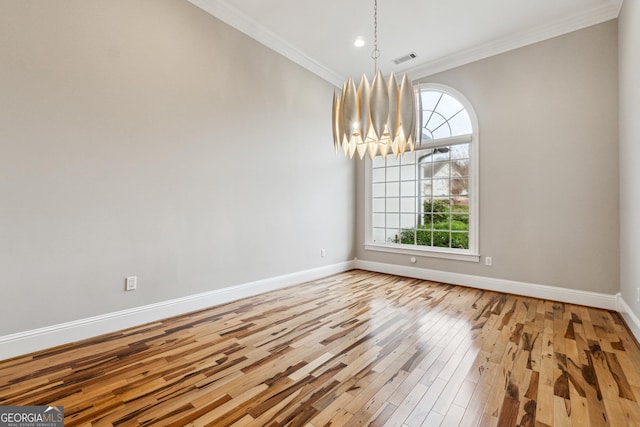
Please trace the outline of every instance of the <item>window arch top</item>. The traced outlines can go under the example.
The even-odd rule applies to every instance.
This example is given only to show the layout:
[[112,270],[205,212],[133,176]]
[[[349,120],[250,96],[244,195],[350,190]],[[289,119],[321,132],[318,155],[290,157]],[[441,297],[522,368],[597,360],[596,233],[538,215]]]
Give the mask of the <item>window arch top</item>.
[[473,134],[473,127],[471,118],[467,109],[457,98],[442,90],[435,88],[422,88],[419,92],[421,129],[420,134],[420,140],[424,143],[440,139]]

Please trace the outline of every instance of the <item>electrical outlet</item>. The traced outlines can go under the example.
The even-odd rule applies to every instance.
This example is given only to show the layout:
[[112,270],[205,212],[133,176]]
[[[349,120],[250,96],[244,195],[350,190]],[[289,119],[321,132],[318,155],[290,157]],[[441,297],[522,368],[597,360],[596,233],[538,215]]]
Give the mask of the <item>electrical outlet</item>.
[[325,257],[326,255],[326,251],[325,249],[321,249],[320,254],[321,257]]
[[485,257],[485,265],[488,266],[492,266],[492,257]]
[[130,277],[126,277],[125,284],[125,290],[128,291],[136,290],[137,288],[137,276],[128,276]]
[[637,288],[637,298],[636,298],[638,303],[640,303],[640,288]]

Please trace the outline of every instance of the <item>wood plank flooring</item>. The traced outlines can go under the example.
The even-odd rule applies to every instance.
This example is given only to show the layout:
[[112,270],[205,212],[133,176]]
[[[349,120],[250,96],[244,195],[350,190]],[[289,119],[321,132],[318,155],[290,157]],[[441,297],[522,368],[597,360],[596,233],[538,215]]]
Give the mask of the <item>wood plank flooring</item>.
[[355,270],[298,286],[58,348],[0,362],[0,405],[64,405],[67,426],[367,426],[640,426],[640,349],[616,312]]

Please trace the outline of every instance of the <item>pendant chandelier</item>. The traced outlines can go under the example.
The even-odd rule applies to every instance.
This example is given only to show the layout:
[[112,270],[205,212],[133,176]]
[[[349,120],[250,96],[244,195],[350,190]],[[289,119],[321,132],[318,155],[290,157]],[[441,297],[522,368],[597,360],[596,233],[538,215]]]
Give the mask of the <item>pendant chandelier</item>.
[[384,158],[391,151],[396,158],[404,153],[408,147],[413,152],[415,145],[416,110],[413,84],[405,73],[399,85],[393,72],[387,83],[377,66],[377,60],[380,55],[377,37],[377,0],[374,0],[374,49],[371,56],[374,61],[375,74],[372,83],[363,75],[357,87],[351,77],[344,84],[340,95],[334,90],[332,117],[334,145],[336,152],[341,147],[350,158],[357,152],[361,160],[367,152],[372,159],[379,154]]

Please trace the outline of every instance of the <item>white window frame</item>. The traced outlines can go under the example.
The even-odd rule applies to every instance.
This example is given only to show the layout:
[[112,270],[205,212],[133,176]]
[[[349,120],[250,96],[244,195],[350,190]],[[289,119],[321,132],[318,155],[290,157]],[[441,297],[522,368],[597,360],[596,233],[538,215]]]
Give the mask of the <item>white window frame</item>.
[[475,262],[480,261],[479,244],[479,141],[478,121],[475,112],[467,98],[457,90],[446,85],[431,83],[426,83],[415,86],[417,97],[424,90],[434,90],[443,92],[453,97],[461,103],[468,113],[472,127],[472,134],[439,139],[434,142],[427,142],[416,145],[416,150],[439,146],[470,142],[469,147],[470,166],[469,181],[470,202],[469,219],[469,249],[444,248],[426,246],[390,243],[374,242],[372,236],[372,212],[371,208],[372,182],[372,161],[366,156],[365,166],[365,250],[377,251],[415,256],[439,258]]

